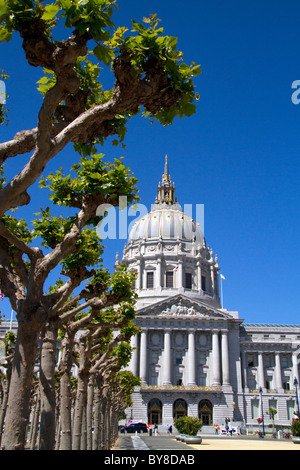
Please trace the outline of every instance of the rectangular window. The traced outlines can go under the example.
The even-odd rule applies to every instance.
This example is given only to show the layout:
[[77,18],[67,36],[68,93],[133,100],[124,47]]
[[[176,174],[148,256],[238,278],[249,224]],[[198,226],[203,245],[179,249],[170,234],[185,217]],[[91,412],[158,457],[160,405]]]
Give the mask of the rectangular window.
[[206,374],[204,373],[200,373],[199,376],[199,386],[203,387],[207,385],[206,382]]
[[201,287],[203,291],[206,291],[206,278],[205,276],[201,276]]
[[276,411],[277,411],[277,400],[269,400],[269,408],[271,408]]
[[173,288],[173,272],[171,271],[167,272],[166,273],[166,287],[169,288]]
[[295,406],[295,402],[293,401],[287,401],[287,405],[288,419],[290,420],[294,418],[295,417],[294,412]]
[[188,289],[192,289],[192,274],[190,273],[185,273],[185,288]]
[[290,390],[290,385],[289,380],[288,378],[284,378],[283,381],[283,389],[286,390]]
[[255,400],[255,399],[251,401],[251,407],[252,419],[256,419],[260,417],[260,411],[259,400]]
[[176,365],[182,365],[183,361],[183,355],[181,353],[177,353],[176,356]]
[[154,287],[154,273],[152,272],[147,272],[147,289],[148,287],[150,289]]
[[199,357],[199,364],[204,365],[206,364],[206,354],[200,354]]

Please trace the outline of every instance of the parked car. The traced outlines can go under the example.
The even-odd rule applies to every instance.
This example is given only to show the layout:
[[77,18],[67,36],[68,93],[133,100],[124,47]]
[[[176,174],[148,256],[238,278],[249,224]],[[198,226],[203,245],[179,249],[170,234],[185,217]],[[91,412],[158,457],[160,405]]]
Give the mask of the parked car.
[[121,429],[121,433],[136,433],[134,432],[142,433],[146,433],[148,432],[147,425],[144,423],[133,423],[129,425],[124,427]]

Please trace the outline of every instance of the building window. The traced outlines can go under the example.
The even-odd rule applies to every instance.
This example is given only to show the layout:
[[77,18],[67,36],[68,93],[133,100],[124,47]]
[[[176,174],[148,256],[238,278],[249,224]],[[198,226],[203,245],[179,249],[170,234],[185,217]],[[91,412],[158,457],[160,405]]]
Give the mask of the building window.
[[181,353],[177,353],[176,356],[176,365],[182,365],[183,363],[183,355]]
[[171,271],[167,271],[166,274],[166,288],[173,288],[173,272]]
[[271,408],[273,410],[277,412],[277,400],[269,400],[269,409]]
[[253,375],[249,375],[248,378],[248,386],[250,390],[255,390],[256,388],[256,380],[254,376]]
[[199,364],[204,365],[206,364],[206,354],[203,353],[199,355]]
[[199,386],[204,387],[207,385],[206,382],[206,374],[204,373],[200,373],[199,376]]
[[273,366],[272,359],[271,355],[267,354],[265,355],[264,356],[264,366],[267,367],[271,367]]
[[283,381],[283,389],[289,391],[290,389],[290,387],[289,378],[284,378]]
[[291,420],[294,418],[295,418],[294,410],[295,408],[295,402],[293,401],[288,401],[287,404],[288,419]]
[[147,272],[147,281],[146,285],[148,289],[150,289],[154,287],[154,273],[152,272]]
[[267,390],[271,390],[273,387],[273,378],[271,376],[267,376],[266,381],[266,388]]
[[255,400],[255,399],[251,401],[251,407],[252,419],[256,419],[260,417],[260,405],[259,400]]
[[206,278],[205,276],[201,276],[201,287],[203,291],[206,291]]
[[282,368],[287,368],[289,367],[289,363],[288,356],[286,356],[282,355],[281,358],[281,364]]
[[185,288],[188,289],[192,289],[192,274],[190,273],[185,273]]

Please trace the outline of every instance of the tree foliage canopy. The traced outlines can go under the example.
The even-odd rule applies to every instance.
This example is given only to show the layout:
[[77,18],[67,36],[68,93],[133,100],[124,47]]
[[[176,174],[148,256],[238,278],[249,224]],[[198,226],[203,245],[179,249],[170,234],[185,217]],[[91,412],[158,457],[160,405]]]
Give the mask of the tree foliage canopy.
[[[97,150],[111,136],[113,145],[124,144],[129,119],[138,114],[165,126],[171,124],[176,117],[191,116],[196,110],[195,102],[199,97],[192,80],[201,72],[199,65],[183,63],[183,52],[177,50],[177,38],[165,35],[160,20],[153,14],[139,22],[132,20],[131,29],[113,24],[113,14],[117,6],[116,0],[0,0],[0,43],[11,40],[13,34],[19,34],[28,65],[41,68],[41,77],[36,85],[43,100],[37,118],[37,126],[32,129],[21,129],[11,141],[0,143],[0,272],[1,290],[9,299],[18,317],[18,333],[14,353],[2,448],[24,449],[26,428],[29,416],[31,390],[39,338],[43,335],[41,361],[41,406],[44,411],[39,433],[42,449],[53,448],[55,407],[55,347],[59,329],[62,333],[61,390],[61,413],[66,441],[63,448],[70,448],[71,419],[70,390],[72,358],[78,362],[78,394],[75,413],[74,448],[78,449],[84,397],[87,393],[87,377],[98,380],[103,398],[116,413],[129,403],[129,393],[138,382],[131,376],[120,371],[128,363],[132,349],[128,340],[138,332],[133,322],[135,314],[135,295],[131,287],[135,276],[119,265],[111,276],[103,267],[101,257],[103,249],[95,229],[103,214],[99,217],[98,206],[110,204],[118,207],[120,196],[126,196],[128,205],[138,200],[137,181],[121,157],[108,164]],[[40,179],[40,190],[47,189],[53,206],[41,208],[30,228],[28,221],[16,216],[15,209],[30,203],[29,189]],[[74,148],[74,162],[67,175],[61,167],[46,177],[45,168],[70,143]],[[5,161],[25,155],[23,168],[9,181],[5,180],[3,165]],[[59,266],[62,277],[45,293],[45,281]],[[104,89],[101,74],[104,67],[115,78],[112,89]],[[0,104],[0,124],[7,123],[9,112]],[[85,331],[79,338],[74,338],[79,330]],[[114,400],[109,396],[108,387],[113,391]],[[2,80],[10,79],[1,71]],[[119,331],[115,337],[112,329]]]

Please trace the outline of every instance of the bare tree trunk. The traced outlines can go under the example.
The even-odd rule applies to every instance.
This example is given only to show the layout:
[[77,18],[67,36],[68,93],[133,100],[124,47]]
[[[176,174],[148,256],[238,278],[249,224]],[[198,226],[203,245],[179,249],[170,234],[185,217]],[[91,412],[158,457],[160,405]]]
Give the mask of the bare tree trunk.
[[39,389],[36,396],[36,400],[32,421],[32,431],[30,441],[30,446],[31,450],[34,450],[36,446],[38,432],[38,428],[40,416],[41,403],[40,398],[40,394]]
[[100,442],[99,449],[101,450],[105,450],[106,448],[106,438],[107,432],[106,413],[106,409],[107,401],[102,392],[101,394],[100,409]]
[[55,422],[56,402],[55,379],[56,354],[57,338],[57,326],[53,323],[47,324],[42,345],[41,356],[40,384],[41,386],[41,410],[40,431],[39,450],[54,450],[55,446]]
[[[94,394],[94,374],[90,374],[89,377],[88,387],[87,406],[87,450],[92,450],[93,448],[93,441],[92,443],[93,435],[93,416]],[[94,427],[94,433],[95,431],[95,425]]]
[[93,450],[98,450],[99,448],[100,434],[100,391],[98,387],[98,385],[95,390],[94,397],[94,424],[93,445]]
[[105,450],[109,450],[110,448],[111,431],[110,412],[110,405],[109,400],[106,400],[105,416],[106,430],[105,449]]
[[41,323],[36,321],[26,322],[23,316],[23,321],[20,319],[19,327],[13,364],[5,424],[2,445],[2,449],[7,450],[23,450],[25,446],[26,436],[26,427],[28,422],[30,409],[30,400],[32,385],[32,380]]
[[74,424],[72,446],[72,450],[80,450],[81,437],[82,425],[84,413],[84,408],[86,407],[87,395],[87,385],[88,377],[86,373],[79,373],[76,400],[74,414],[75,412],[74,420]]
[[87,450],[87,405],[85,402],[83,405],[82,415],[81,432],[80,446],[80,450]]
[[73,337],[66,334],[64,339],[62,343],[62,358],[60,364],[61,377],[60,384],[60,410],[61,432],[61,446],[62,450],[72,450],[72,405],[71,382],[72,355]]
[[1,445],[1,441],[3,429],[6,413],[9,391],[9,379],[2,376],[1,380],[3,393],[2,400],[0,415],[0,443]]

